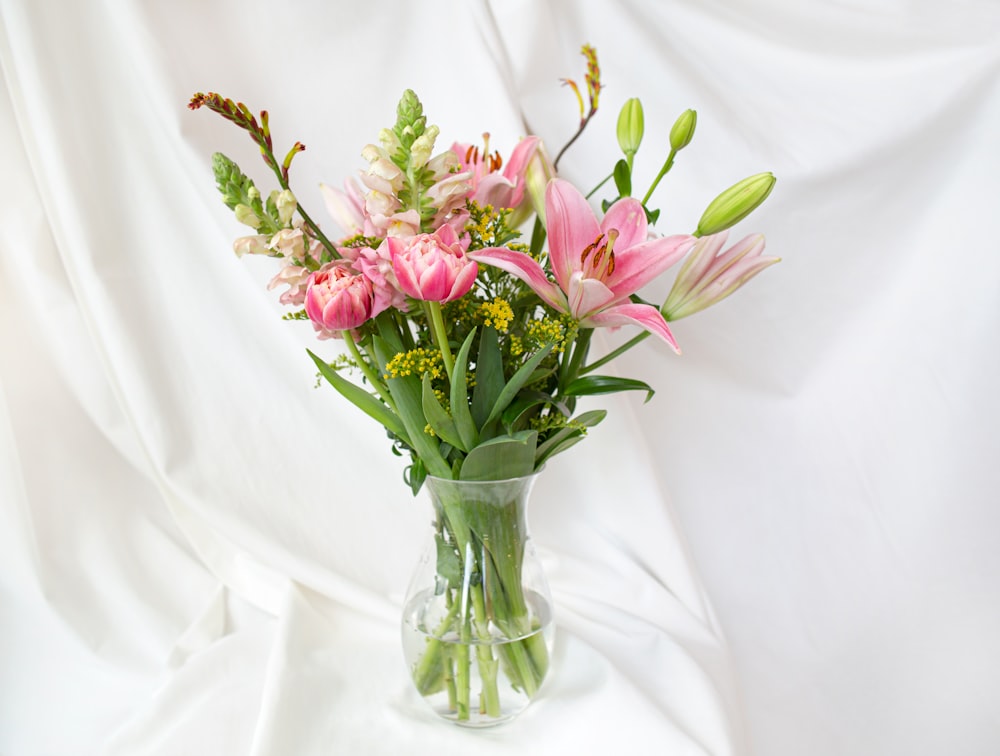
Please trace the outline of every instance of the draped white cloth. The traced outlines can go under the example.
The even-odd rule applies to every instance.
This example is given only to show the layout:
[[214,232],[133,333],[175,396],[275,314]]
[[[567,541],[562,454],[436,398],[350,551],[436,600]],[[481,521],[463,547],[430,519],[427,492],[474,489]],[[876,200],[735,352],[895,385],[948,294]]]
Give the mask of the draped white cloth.
[[[1000,247],[993,224],[1000,190],[1000,5],[990,0],[786,3],[779,0],[568,2],[193,2],[0,0],[0,165],[0,751],[4,756],[190,754],[608,753],[788,756],[994,754],[1000,741],[1000,553],[998,549]],[[740,177],[770,169],[780,178],[772,198],[736,232],[764,231],[781,262],[722,305],[675,325],[683,357],[648,339],[615,367],[655,386],[653,401],[621,394],[603,403],[611,415],[585,442],[551,463],[534,493],[530,522],[555,595],[559,628],[554,673],[538,703],[512,725],[475,733],[436,722],[411,690],[397,637],[400,601],[430,513],[425,500],[412,501],[381,429],[316,379],[304,349],[318,347],[308,324],[281,321],[268,259],[236,260],[229,245],[243,231],[217,199],[208,159],[218,149],[270,187],[250,139],[214,115],[184,108],[192,92],[210,89],[269,111],[278,153],[298,139],[309,147],[293,165],[293,189],[320,220],[319,181],[336,184],[362,166],[359,150],[391,122],[402,89],[416,89],[444,145],[489,133],[503,152],[529,129],[555,149],[575,130],[575,101],[558,79],[582,76],[581,43],[598,47],[606,86],[597,120],[562,162],[563,175],[589,189],[617,159],[613,125],[622,102],[638,95],[646,107],[646,142],[638,155],[637,186],[655,176],[673,117],[689,106],[699,111],[698,133],[656,195],[662,232],[690,231],[710,198]],[[602,334],[597,348],[609,349],[631,334]],[[670,278],[645,293],[662,299]]]

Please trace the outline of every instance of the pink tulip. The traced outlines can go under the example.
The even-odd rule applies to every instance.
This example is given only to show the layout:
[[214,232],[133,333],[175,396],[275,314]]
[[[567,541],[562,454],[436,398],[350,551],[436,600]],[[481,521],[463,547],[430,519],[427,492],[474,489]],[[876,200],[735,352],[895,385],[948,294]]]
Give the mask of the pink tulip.
[[449,225],[444,225],[431,234],[422,234],[408,238],[390,237],[386,241],[399,289],[409,296],[419,300],[445,303],[464,296],[472,287],[478,272],[478,266],[468,257],[453,228]]
[[373,294],[372,283],[367,277],[354,273],[344,265],[333,262],[324,266],[313,274],[305,296],[305,309],[308,316],[315,325],[327,331],[335,332],[357,328],[372,316]]
[[781,258],[761,256],[765,245],[764,236],[760,234],[750,235],[720,254],[728,235],[727,230],[699,239],[681,268],[664,305],[663,312],[668,319],[675,320],[691,315],[720,301],[740,287],[763,269],[777,262]]
[[540,144],[540,138],[533,136],[526,137],[518,142],[505,166],[499,154],[488,155],[488,135],[484,135],[486,139],[486,144],[481,154],[479,148],[466,144],[454,144],[451,149],[458,157],[462,171],[471,172],[471,183],[472,191],[470,198],[482,205],[492,205],[495,209],[519,207],[523,199],[525,188],[525,173]]
[[679,352],[678,346],[663,317],[655,307],[628,301],[631,295],[683,257],[695,242],[693,237],[686,234],[647,240],[647,220],[641,203],[629,197],[614,203],[600,223],[582,194],[568,181],[554,178],[546,189],[546,224],[549,243],[549,261],[556,283],[550,281],[541,266],[527,254],[503,248],[489,248],[470,253],[472,259],[503,269],[528,284],[547,305],[573,317],[586,327],[615,327],[628,324],[637,325],[661,337]]

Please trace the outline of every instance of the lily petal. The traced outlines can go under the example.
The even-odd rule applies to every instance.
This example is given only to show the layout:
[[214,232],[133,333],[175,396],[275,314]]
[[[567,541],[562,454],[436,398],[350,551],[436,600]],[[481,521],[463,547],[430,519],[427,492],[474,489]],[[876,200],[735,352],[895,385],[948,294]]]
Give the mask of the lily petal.
[[615,253],[615,270],[608,278],[606,284],[617,294],[619,299],[629,296],[672,266],[686,255],[695,243],[695,238],[689,235],[675,235],[647,241],[630,247],[622,247],[620,252]]
[[467,257],[479,263],[483,263],[502,269],[525,283],[548,305],[561,312],[568,313],[569,309],[565,295],[556,284],[548,280],[541,266],[527,254],[504,248],[485,248],[467,254]]
[[614,228],[618,233],[618,237],[615,243],[615,249],[631,247],[646,241],[648,229],[646,215],[641,203],[633,198],[623,198],[614,203],[609,209],[600,224],[601,230],[605,233]]
[[569,282],[573,271],[580,269],[580,254],[586,247],[594,242],[600,234],[601,230],[593,211],[582,194],[568,180],[554,179],[548,183],[546,191],[546,213],[550,264],[556,280],[564,291],[568,291]]
[[585,277],[580,271],[572,273],[567,293],[570,314],[577,319],[582,320],[589,314],[597,311],[615,302],[618,298],[613,291],[598,279]]
[[649,305],[627,303],[608,308],[581,321],[581,325],[593,327],[613,327],[632,324],[637,325],[658,336],[668,343],[676,353],[680,355],[680,349],[664,318],[656,308]]

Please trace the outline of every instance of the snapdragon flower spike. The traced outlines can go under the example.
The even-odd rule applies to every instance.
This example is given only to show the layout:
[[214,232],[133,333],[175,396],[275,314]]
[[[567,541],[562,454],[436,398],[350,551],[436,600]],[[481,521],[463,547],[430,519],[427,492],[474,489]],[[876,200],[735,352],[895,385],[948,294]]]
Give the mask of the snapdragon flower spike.
[[694,237],[685,234],[647,240],[647,219],[641,203],[630,197],[614,203],[600,222],[582,194],[566,180],[553,179],[546,190],[546,224],[549,243],[549,260],[555,282],[549,280],[540,264],[525,253],[504,248],[486,248],[468,254],[472,259],[504,270],[527,284],[549,306],[576,319],[583,327],[615,327],[630,324],[637,325],[660,337],[679,353],[679,348],[663,317],[654,306],[630,302],[630,296],[682,258],[694,244]]
[[762,234],[749,235],[724,252],[719,254],[728,237],[728,230],[699,239],[681,268],[663,308],[663,312],[668,320],[677,320],[702,310],[724,299],[765,268],[781,260],[777,257],[766,257],[762,255],[765,245],[765,240]]

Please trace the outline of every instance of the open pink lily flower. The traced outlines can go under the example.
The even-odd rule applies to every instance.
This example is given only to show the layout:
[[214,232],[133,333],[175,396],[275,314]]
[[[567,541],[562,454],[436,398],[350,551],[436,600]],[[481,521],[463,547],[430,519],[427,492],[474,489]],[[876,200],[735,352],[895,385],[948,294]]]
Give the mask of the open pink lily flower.
[[474,260],[500,268],[528,284],[546,304],[573,317],[586,327],[615,327],[628,324],[637,325],[660,337],[679,352],[679,348],[663,317],[655,307],[628,301],[631,295],[682,258],[694,244],[694,237],[684,234],[648,240],[646,214],[639,200],[624,198],[615,203],[600,222],[582,194],[566,180],[552,179],[546,190],[546,225],[549,244],[549,260],[555,282],[549,280],[541,266],[527,254],[503,248],[488,248],[468,254]]
[[479,148],[466,144],[453,144],[452,151],[457,155],[462,172],[470,172],[471,193],[470,198],[482,205],[492,205],[495,209],[519,207],[524,197],[525,187],[525,171],[537,151],[540,141],[539,137],[529,136],[522,139],[513,150],[508,161],[504,164],[498,152],[492,155],[488,154],[488,133],[484,150],[480,153]]
[[682,266],[662,310],[670,320],[677,320],[695,313],[716,303],[728,296],[765,268],[780,261],[779,257],[763,256],[765,241],[763,234],[749,235],[722,253],[729,231],[719,233],[701,238],[694,246],[689,257]]

